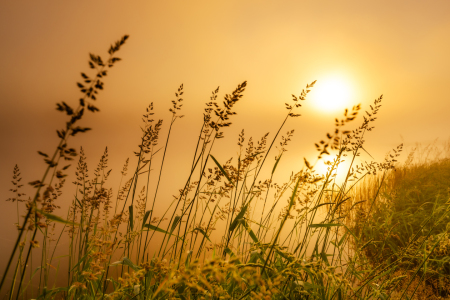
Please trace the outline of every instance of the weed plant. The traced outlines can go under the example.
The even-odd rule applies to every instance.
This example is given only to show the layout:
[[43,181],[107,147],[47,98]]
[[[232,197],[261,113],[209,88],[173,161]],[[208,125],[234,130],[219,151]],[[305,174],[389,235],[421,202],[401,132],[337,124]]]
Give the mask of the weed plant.
[[[367,245],[364,249],[364,253],[372,265],[379,265],[381,261],[389,264],[395,261],[399,262],[399,270],[403,271],[408,277],[416,272],[422,283],[420,297],[450,297],[450,246],[449,241],[450,225],[449,205],[450,193],[450,162],[448,157],[432,159],[416,162],[414,156],[428,158],[433,149],[428,147],[418,154],[417,146],[409,155],[405,163],[394,172],[389,173],[382,186],[380,201],[376,202],[367,221],[367,226],[362,226],[363,218],[354,218],[353,227],[356,233],[361,232],[361,240]],[[367,182],[360,187],[357,197],[373,195],[380,182]],[[361,205],[359,213],[363,215],[367,213],[368,205]],[[427,261],[423,261],[423,257],[428,257]],[[448,143],[444,150],[448,150]]]
[[[19,234],[1,281],[1,290],[6,299],[34,298],[43,299],[387,299],[399,291],[412,298],[419,284],[430,271],[446,272],[447,265],[438,262],[444,234],[439,233],[446,228],[440,222],[446,218],[446,199],[433,196],[418,214],[401,212],[403,202],[396,204],[396,198],[408,194],[400,185],[411,186],[406,179],[395,181],[403,171],[391,173],[403,146],[396,147],[382,162],[358,162],[366,134],[371,131],[381,106],[382,97],[376,99],[355,130],[346,129],[356,118],[362,106],[357,105],[337,119],[333,130],[315,144],[318,162],[335,153],[334,158],[327,161],[328,171],[324,176],[315,173],[314,164],[304,159],[304,167],[291,175],[285,184],[277,184],[272,179],[295,131],[283,129],[287,122],[300,116],[299,111],[315,81],[284,105],[287,110],[275,135],[264,134],[258,141],[246,137],[244,130],[239,134],[237,145],[239,155],[224,162],[216,159],[214,146],[217,139],[223,138],[247,86],[245,81],[219,103],[219,88],[215,89],[205,107],[194,154],[186,181],[162,215],[155,215],[155,205],[162,205],[158,193],[171,134],[182,117],[183,85],[179,87],[169,109],[172,114],[163,146],[160,136],[163,120],[154,121],[153,102],[143,115],[142,136],[135,155],[136,164],[128,176],[131,160],[126,160],[118,193],[115,197],[107,184],[110,173],[107,148],[90,178],[83,148],[78,152],[67,146],[68,138],[91,129],[76,125],[86,110],[97,112],[98,108],[93,105],[107,72],[120,59],[114,56],[129,37],[125,36],[109,49],[110,58],[105,62],[97,55],[90,55],[89,66],[95,71],[92,78],[82,72],[82,83],[77,83],[83,96],[76,110],[64,102],[57,104],[57,110],[67,114],[69,119],[62,130],[57,131],[60,142],[52,155],[39,152],[48,166],[41,179],[29,183],[37,190],[34,197],[27,201],[23,199],[20,170],[15,166],[11,201],[25,202],[28,211],[22,221],[18,215]],[[53,238],[55,222],[64,224],[61,234],[69,236],[67,286],[51,286],[50,266],[58,265],[58,259],[46,249]],[[76,190],[70,209],[63,218],[57,210],[68,166],[63,162],[73,160],[77,154]],[[344,159],[352,161],[344,182],[338,185],[335,180],[337,168]],[[27,268],[31,253],[41,256],[39,267],[34,270]],[[400,223],[396,241],[387,218]],[[368,190],[360,186],[372,177]],[[263,166],[270,178],[261,178]],[[10,286],[5,285],[6,276],[13,279]],[[388,202],[379,202],[382,195]]]

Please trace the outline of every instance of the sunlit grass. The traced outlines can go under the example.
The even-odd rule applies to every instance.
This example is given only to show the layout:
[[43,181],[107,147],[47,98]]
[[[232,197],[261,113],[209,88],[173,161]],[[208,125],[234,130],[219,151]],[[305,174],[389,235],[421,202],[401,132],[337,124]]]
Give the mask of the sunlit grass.
[[[380,265],[380,261],[389,264],[395,263],[398,269],[396,272],[402,271],[409,277],[413,274],[417,275],[417,281],[422,281],[425,288],[422,292],[421,297],[436,295],[449,297],[450,271],[449,257],[450,253],[449,234],[450,226],[449,203],[450,195],[450,161],[448,157],[436,158],[418,163],[414,161],[414,155],[420,157],[416,151],[412,151],[406,163],[386,177],[381,187],[379,199],[370,210],[368,201],[362,206],[359,213],[364,214],[370,213],[370,217],[366,221],[362,218],[353,217],[355,232],[361,233],[361,240],[368,244],[363,251],[373,266]],[[377,192],[378,182],[372,181],[362,185],[357,197],[368,199]],[[410,286],[409,290],[414,290],[419,282]],[[429,155],[430,149],[425,149],[425,155]],[[362,226],[365,221],[367,226]]]
[[[303,169],[292,172],[287,182],[279,184],[272,179],[295,132],[284,128],[288,121],[300,116],[299,111],[315,81],[285,104],[287,110],[275,135],[264,134],[258,140],[247,137],[244,130],[236,138],[238,144],[228,151],[240,154],[223,162],[216,158],[214,145],[217,139],[225,137],[247,85],[245,81],[218,102],[219,88],[215,89],[204,108],[204,115],[189,173],[183,186],[172,189],[179,192],[169,201],[158,196],[161,178],[172,133],[182,118],[183,84],[179,87],[169,109],[173,117],[167,122],[154,120],[153,104],[149,105],[143,117],[141,144],[136,148],[134,160],[126,160],[118,193],[114,195],[109,184],[108,153],[106,149],[93,173],[89,172],[84,151],[67,147],[68,137],[90,130],[76,125],[86,111],[97,112],[93,102],[102,88],[106,70],[119,60],[113,56],[126,41],[127,35],[110,48],[110,58],[104,63],[99,56],[92,55],[89,64],[96,73],[92,78],[82,72],[83,81],[78,85],[83,96],[75,110],[66,103],[59,103],[56,109],[68,115],[69,121],[57,133],[61,140],[53,155],[40,152],[48,166],[42,178],[29,183],[37,189],[33,199],[24,200],[19,167],[14,169],[12,202],[26,202],[27,212],[24,220],[17,216],[18,238],[1,281],[1,292],[10,299],[182,299],[385,299],[402,295],[418,297],[444,295],[449,271],[447,243],[449,162],[445,159],[426,164],[407,164],[393,171],[403,146],[396,147],[382,162],[359,162],[358,157],[363,148],[366,135],[372,130],[383,97],[376,99],[358,126],[353,124],[361,108],[358,104],[336,121],[335,127],[315,144],[318,163],[326,162],[326,168],[317,173],[314,165],[305,159]],[[76,189],[69,211],[65,214],[57,209],[68,166],[63,162],[73,160],[76,155],[78,159],[76,171]],[[51,243],[58,243],[63,235],[68,237],[68,274],[59,274],[61,260],[48,250]],[[58,287],[53,284],[55,276],[67,276],[67,285]],[[41,262],[35,270],[27,266],[33,257]],[[159,132],[164,125],[170,127],[164,139]],[[61,233],[55,234],[55,223],[64,224]],[[161,214],[155,213],[157,206],[167,209]],[[344,159],[351,165],[344,169],[341,164]],[[5,283],[7,277],[12,279],[9,287]]]

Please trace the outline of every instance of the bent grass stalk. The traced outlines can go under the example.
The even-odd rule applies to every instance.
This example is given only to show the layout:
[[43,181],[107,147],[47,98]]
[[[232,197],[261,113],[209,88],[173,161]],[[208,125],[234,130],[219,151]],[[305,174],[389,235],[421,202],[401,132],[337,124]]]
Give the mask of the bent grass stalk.
[[[91,60],[89,62],[90,67],[98,71],[94,79],[89,78],[85,73],[81,73],[87,87],[80,83],[77,84],[84,97],[80,99],[80,103],[76,110],[74,110],[64,102],[57,104],[57,109],[65,113],[72,118],[66,124],[66,129],[57,132],[61,140],[51,158],[45,153],[39,152],[39,154],[45,157],[44,160],[48,166],[45,171],[41,180],[30,182],[37,189],[21,227],[19,234],[9,259],[0,284],[0,292],[3,285],[23,234],[27,223],[39,197],[41,189],[45,184],[46,177],[53,168],[56,174],[56,168],[61,157],[69,161],[75,152],[73,148],[67,149],[67,141],[69,136],[73,136],[79,132],[85,132],[91,128],[74,127],[75,123],[82,118],[85,107],[92,112],[98,111],[98,108],[87,102],[87,99],[96,100],[95,94],[99,91],[103,89],[103,83],[100,79],[107,75],[106,67],[112,67],[116,61],[121,59],[113,57],[113,54],[118,51],[128,38],[127,34],[121,39],[115,45],[110,47],[109,52],[110,56],[106,64],[101,60],[100,56],[90,55]],[[25,267],[28,261],[32,246],[30,245],[25,261]],[[32,241],[35,237],[37,232],[37,225],[33,234]],[[35,219],[38,220],[38,214],[35,212]],[[19,286],[20,286],[24,276],[22,276]],[[59,176],[64,176],[61,172]],[[49,188],[52,181],[50,179]],[[23,269],[23,274],[26,272]]]

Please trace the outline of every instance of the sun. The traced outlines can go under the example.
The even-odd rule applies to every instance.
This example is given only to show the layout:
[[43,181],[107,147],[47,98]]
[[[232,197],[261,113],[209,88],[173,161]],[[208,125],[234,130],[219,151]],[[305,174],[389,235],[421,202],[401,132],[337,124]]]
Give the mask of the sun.
[[311,91],[310,96],[312,101],[318,110],[332,112],[346,108],[350,102],[353,95],[352,91],[351,86],[344,78],[336,77],[329,77],[327,78],[319,79]]

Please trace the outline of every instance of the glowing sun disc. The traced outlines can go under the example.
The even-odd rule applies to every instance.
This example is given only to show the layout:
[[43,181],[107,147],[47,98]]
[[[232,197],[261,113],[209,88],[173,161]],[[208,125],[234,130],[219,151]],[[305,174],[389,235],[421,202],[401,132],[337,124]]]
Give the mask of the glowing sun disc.
[[345,109],[349,102],[352,96],[352,92],[350,87],[348,83],[344,80],[339,78],[328,78],[320,80],[320,78],[314,87],[311,91],[311,96],[313,102],[317,108],[323,111],[335,111],[341,109]]

